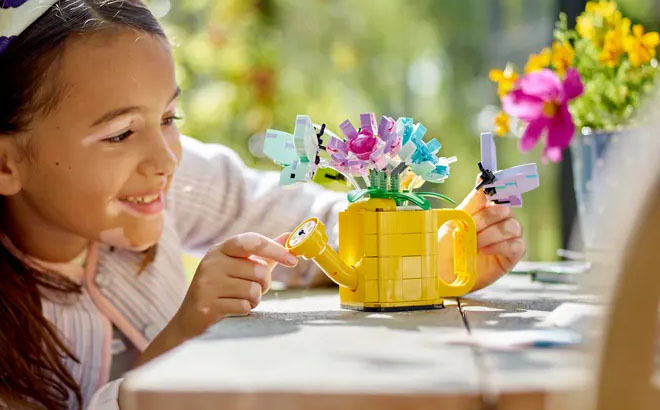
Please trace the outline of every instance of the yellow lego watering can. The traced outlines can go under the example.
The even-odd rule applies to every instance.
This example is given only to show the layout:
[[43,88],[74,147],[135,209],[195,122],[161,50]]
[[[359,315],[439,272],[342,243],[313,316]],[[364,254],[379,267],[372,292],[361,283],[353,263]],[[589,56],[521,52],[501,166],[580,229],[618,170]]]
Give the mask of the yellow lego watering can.
[[[326,275],[340,286],[340,297],[342,308],[367,311],[388,311],[443,308],[443,298],[460,296],[469,292],[476,282],[476,229],[472,217],[462,210],[448,209],[398,209],[393,199],[372,198],[351,204],[345,211],[339,213],[339,253],[335,252],[329,244],[324,225],[316,218],[311,218],[301,223],[288,238],[285,245],[293,254],[314,261]],[[448,284],[439,276],[438,243],[438,230],[447,221],[453,221],[457,227],[453,234],[453,247],[455,280]]]

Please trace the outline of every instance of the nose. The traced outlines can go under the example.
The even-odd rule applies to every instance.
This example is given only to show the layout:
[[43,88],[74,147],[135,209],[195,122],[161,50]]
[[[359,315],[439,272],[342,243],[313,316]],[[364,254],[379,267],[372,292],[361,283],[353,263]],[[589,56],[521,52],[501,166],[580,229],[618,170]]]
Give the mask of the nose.
[[149,178],[155,176],[163,177],[168,177],[173,174],[178,163],[178,157],[177,153],[180,152],[180,143],[178,133],[174,136],[170,136],[166,135],[162,132],[156,132],[146,139],[150,142],[145,145],[145,159],[139,163],[138,172],[142,175]]

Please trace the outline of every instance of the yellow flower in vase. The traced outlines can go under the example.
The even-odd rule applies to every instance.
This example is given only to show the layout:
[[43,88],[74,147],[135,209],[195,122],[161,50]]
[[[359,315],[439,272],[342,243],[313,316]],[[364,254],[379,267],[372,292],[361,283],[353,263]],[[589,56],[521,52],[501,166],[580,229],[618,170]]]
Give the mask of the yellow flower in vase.
[[553,66],[559,75],[559,76],[563,77],[565,73],[567,68],[571,67],[575,56],[575,52],[573,48],[570,43],[564,43],[554,42],[552,46],[552,56],[551,58]]
[[508,115],[502,110],[494,119],[495,129],[495,133],[499,136],[505,136],[509,131],[509,123],[510,119]]
[[622,18],[618,26],[608,31],[605,36],[603,47],[599,56],[601,64],[611,67],[617,67],[620,61],[620,57],[625,53],[624,43],[630,35],[630,27],[631,23],[628,18]]
[[530,55],[527,62],[525,66],[525,73],[529,73],[534,72],[540,70],[549,66],[551,62],[552,54],[551,50],[549,48],[545,48],[539,53]]
[[599,40],[596,27],[593,20],[593,16],[586,14],[582,14],[576,18],[576,30],[581,37],[586,38],[593,41],[598,47],[599,44]]
[[615,2],[607,1],[596,2],[592,1],[587,3],[585,10],[581,15],[576,18],[576,25],[575,29],[579,35],[592,41],[596,48],[601,49],[603,48],[606,34],[608,30],[617,30],[622,24],[624,19]]
[[588,14],[590,14],[601,17],[607,21],[609,19],[617,12],[617,6],[615,2],[611,1],[598,1],[600,2],[593,1],[589,1],[586,5],[585,9]]
[[633,35],[627,37],[624,41],[624,47],[627,52],[632,65],[637,67],[651,61],[656,56],[656,49],[660,43],[660,35],[656,32],[645,33],[642,25],[635,25],[633,28]]
[[504,70],[494,69],[490,70],[489,75],[489,79],[494,82],[498,84],[498,95],[501,97],[507,94],[512,90],[517,79],[517,75],[513,69],[509,65]]

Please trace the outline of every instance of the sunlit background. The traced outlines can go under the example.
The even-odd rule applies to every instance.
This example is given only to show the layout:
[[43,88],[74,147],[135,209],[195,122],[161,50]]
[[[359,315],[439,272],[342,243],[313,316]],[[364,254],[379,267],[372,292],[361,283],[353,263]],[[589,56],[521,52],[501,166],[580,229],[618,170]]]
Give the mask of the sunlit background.
[[[488,71],[494,67],[502,68],[508,60],[523,66],[529,54],[550,44],[557,13],[571,0],[240,0],[150,0],[149,6],[163,22],[175,48],[178,80],[182,89],[182,131],[200,140],[225,144],[236,150],[249,165],[260,168],[278,168],[260,154],[265,128],[274,128],[292,132],[296,114],[309,114],[315,122],[325,122],[333,131],[346,117],[357,123],[361,112],[371,112],[392,117],[409,116],[426,125],[428,138],[437,137],[443,145],[440,156],[459,156],[447,182],[433,188],[458,200],[464,197],[474,185],[479,157],[479,132],[492,130],[492,119],[496,112],[496,86],[488,80]],[[504,167],[530,162],[539,162],[542,187],[524,196],[524,207],[516,212],[524,226],[530,260],[557,260],[556,250],[563,246],[561,201],[566,199],[566,176],[557,164],[542,164],[540,149],[524,154],[518,152],[516,138],[497,139],[499,164]],[[619,8],[635,22],[643,22],[649,30],[658,28],[660,8],[653,0],[618,0]]]

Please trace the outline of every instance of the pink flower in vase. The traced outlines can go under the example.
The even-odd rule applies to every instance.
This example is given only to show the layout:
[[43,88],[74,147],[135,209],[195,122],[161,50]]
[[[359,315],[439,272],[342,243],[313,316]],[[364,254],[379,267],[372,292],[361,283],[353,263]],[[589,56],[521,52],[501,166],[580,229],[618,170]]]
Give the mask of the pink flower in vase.
[[520,78],[516,83],[513,91],[502,97],[502,105],[505,112],[527,123],[527,127],[524,132],[520,144],[520,150],[529,151],[536,145],[542,134],[546,131],[546,144],[542,156],[556,162],[562,159],[562,149],[568,146],[575,132],[575,126],[568,108],[568,102],[583,93],[583,85],[578,72],[573,67],[566,71],[566,76],[563,82],[551,69],[545,69],[528,74]]
[[356,137],[347,141],[349,151],[353,153],[358,159],[363,160],[368,160],[373,152],[377,149],[377,144],[378,140],[373,134],[373,133],[366,129],[362,129]]

